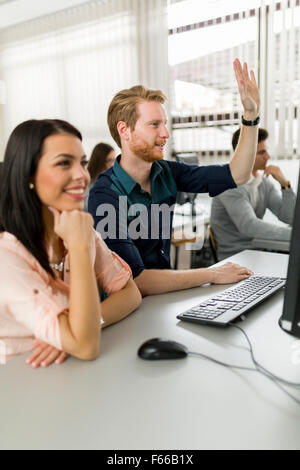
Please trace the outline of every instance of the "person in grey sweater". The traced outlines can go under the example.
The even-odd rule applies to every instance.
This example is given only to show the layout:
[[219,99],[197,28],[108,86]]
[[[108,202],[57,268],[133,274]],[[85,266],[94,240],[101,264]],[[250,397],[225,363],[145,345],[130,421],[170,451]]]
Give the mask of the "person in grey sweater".
[[[285,241],[290,241],[292,227],[279,226],[262,220],[268,207],[282,222],[291,225],[293,221],[296,197],[289,183],[278,166],[271,165],[267,166],[270,155],[268,154],[266,142],[269,133],[264,129],[259,129],[257,152],[252,174],[249,181],[235,189],[231,189],[213,198],[211,213],[211,225],[217,248],[217,256],[220,261],[243,250],[252,248],[252,239],[257,238]],[[233,134],[232,145],[234,150],[239,140],[240,128]],[[281,185],[281,193],[274,183],[274,179]],[[263,169],[263,174],[258,172]]]

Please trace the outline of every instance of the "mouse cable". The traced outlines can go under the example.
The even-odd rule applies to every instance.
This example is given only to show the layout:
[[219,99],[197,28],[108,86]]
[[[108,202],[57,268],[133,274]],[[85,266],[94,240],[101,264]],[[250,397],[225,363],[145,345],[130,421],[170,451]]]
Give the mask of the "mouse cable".
[[251,355],[252,361],[256,367],[257,367],[262,371],[264,371],[266,375],[268,375],[278,381],[288,386],[295,387],[300,387],[300,383],[291,382],[277,376],[271,372],[255,360],[253,348],[250,340],[246,332],[241,327],[236,325],[236,324],[229,323],[229,325],[241,331],[245,337],[247,342],[249,346],[249,351]]
[[251,358],[258,372],[262,373],[262,374],[268,378],[279,388],[299,405],[300,405],[300,400],[294,396],[284,388],[281,384],[282,383],[288,386],[293,387],[299,387],[300,383],[296,383],[288,381],[277,376],[269,371],[256,361],[254,354],[253,348],[250,340],[246,332],[240,327],[235,324],[229,323],[229,325],[241,331],[245,337],[248,343],[251,356]]
[[299,388],[300,384],[292,382],[287,381],[273,374],[257,362],[254,356],[253,348],[250,340],[246,332],[240,327],[234,324],[229,323],[229,325],[241,331],[244,335],[250,348],[247,350],[250,352],[252,361],[256,367],[254,368],[234,365],[223,362],[201,353],[188,351],[188,355],[192,356],[201,357],[215,363],[229,368],[242,370],[259,372],[267,378],[282,391],[287,395],[299,405],[300,405],[300,400],[295,397],[290,393],[278,382],[282,382],[286,385]]
[[300,405],[300,400],[299,400],[286,390],[284,388],[276,379],[272,377],[270,373],[267,373],[260,369],[259,367],[251,368],[240,366],[233,365],[220,361],[201,353],[193,352],[188,352],[189,357],[190,356],[194,356],[203,358],[220,365],[230,368],[249,371],[252,371],[260,373],[272,381],[272,383],[282,390],[282,391],[292,399],[299,405]]
[[188,355],[193,356],[201,357],[217,364],[220,365],[230,368],[242,370],[251,371],[257,372],[257,368],[253,368],[241,366],[234,365],[226,363],[223,362],[206,355],[201,353],[195,352],[188,352]]

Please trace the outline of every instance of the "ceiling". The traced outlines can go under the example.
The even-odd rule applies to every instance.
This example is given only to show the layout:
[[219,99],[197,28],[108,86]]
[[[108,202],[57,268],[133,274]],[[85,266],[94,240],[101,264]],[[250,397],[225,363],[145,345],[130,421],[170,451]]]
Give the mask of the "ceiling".
[[54,13],[74,7],[88,2],[92,2],[94,0],[0,0],[0,30],[8,28],[14,25],[22,23]]
[[0,0],[0,5],[14,1],[16,0]]

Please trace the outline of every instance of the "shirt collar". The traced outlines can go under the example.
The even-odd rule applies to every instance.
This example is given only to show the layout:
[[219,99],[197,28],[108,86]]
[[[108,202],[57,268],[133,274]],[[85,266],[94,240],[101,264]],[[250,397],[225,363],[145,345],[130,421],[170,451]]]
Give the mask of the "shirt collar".
[[121,183],[125,190],[126,190],[127,194],[130,194],[136,185],[137,183],[120,165],[121,155],[119,155],[116,159],[113,167],[113,171],[116,176]]
[[252,173],[250,177],[250,178],[247,183],[247,184],[255,186],[259,186],[261,183],[263,179],[262,175],[260,174],[258,174],[255,178]]
[[162,166],[158,163],[160,162],[154,162],[152,166],[151,171],[150,177],[151,183],[153,183],[157,177],[162,171]]
[[[141,186],[120,166],[121,155],[119,155],[116,159],[113,167],[113,171],[119,181],[121,181],[122,185],[128,194],[132,192],[136,185]],[[154,162],[151,168],[151,172],[150,176],[151,186],[152,188],[153,183],[157,177],[162,171],[162,167],[160,166],[158,162]]]

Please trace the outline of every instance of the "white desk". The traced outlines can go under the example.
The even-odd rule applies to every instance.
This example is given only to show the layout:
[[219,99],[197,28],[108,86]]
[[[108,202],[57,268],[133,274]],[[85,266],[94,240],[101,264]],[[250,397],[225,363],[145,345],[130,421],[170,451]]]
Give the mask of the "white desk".
[[253,248],[258,250],[261,249],[265,249],[271,251],[271,250],[285,252],[285,253],[289,253],[290,249],[290,241],[271,240],[265,239],[256,238],[252,240],[252,244]]
[[[190,348],[225,361],[233,361],[237,364],[250,365],[249,354],[245,348],[245,341],[239,331],[230,328],[224,329],[179,322],[175,315],[225,286],[211,286],[146,298],[138,311],[122,322],[103,331],[101,357],[91,363],[69,358],[63,365],[34,370],[24,364],[25,356],[12,360],[5,366],[0,366],[1,386],[0,414],[1,420],[0,449],[217,449],[300,449],[300,408],[288,397],[266,378],[255,372],[233,371],[200,358],[188,358],[184,360],[147,362],[138,358],[136,352],[142,342],[152,337],[165,337],[181,342]],[[292,363],[292,346],[297,341],[280,329],[277,322],[282,310],[283,293],[279,292],[251,313],[242,324],[252,340],[257,360],[275,373],[288,379],[300,382],[300,366]],[[246,251],[232,258],[261,274],[285,275],[289,256],[262,252]]]
[[193,227],[196,225],[199,231],[202,226],[204,230],[204,227],[209,223],[210,219],[210,215],[204,206],[197,205],[197,210],[196,214],[192,216],[191,211],[191,206],[186,204],[187,205],[177,207],[173,219],[173,230],[175,231],[180,229],[184,229],[188,228],[191,231],[193,231]]

